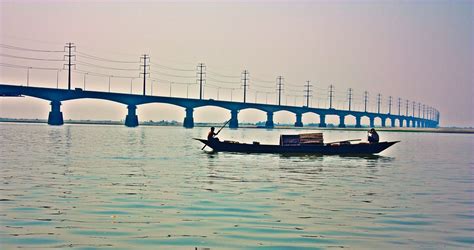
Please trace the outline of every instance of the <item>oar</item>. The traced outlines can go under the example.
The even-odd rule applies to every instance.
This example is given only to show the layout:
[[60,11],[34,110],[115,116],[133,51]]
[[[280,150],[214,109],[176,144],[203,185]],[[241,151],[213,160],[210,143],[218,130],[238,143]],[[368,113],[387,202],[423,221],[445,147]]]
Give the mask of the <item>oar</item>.
[[344,140],[338,141],[327,143],[324,144],[330,144],[344,142],[356,141],[360,141],[363,139],[352,139],[350,140]]
[[[232,119],[229,120],[220,128],[216,134],[216,137],[220,132]],[[204,145],[201,150],[204,150],[205,149],[207,145]]]

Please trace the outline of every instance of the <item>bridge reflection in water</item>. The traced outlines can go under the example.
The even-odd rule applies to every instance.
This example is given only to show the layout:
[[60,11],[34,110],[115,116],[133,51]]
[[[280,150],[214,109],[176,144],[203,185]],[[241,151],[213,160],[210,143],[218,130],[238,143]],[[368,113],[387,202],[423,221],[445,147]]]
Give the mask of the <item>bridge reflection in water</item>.
[[63,101],[86,98],[107,100],[120,103],[126,105],[128,112],[125,119],[125,125],[129,127],[135,127],[139,125],[138,118],[136,111],[138,105],[152,103],[165,103],[183,107],[186,113],[183,123],[184,128],[194,128],[194,122],[193,113],[196,108],[207,106],[214,106],[223,108],[230,111],[231,119],[228,125],[232,128],[238,128],[238,114],[240,110],[251,109],[256,109],[266,112],[267,116],[265,127],[270,128],[274,127],[273,117],[275,112],[284,111],[288,111],[295,114],[295,127],[303,127],[302,116],[306,113],[314,113],[318,115],[320,119],[319,127],[326,127],[326,116],[331,115],[335,115],[339,117],[339,123],[338,127],[346,127],[345,122],[345,116],[353,116],[356,122],[355,127],[362,127],[361,119],[367,116],[370,122],[369,126],[374,128],[374,122],[376,118],[381,119],[381,127],[389,126],[395,127],[397,121],[400,127],[437,127],[439,123],[439,113],[435,114],[428,113],[426,117],[420,117],[404,115],[400,115],[385,113],[378,113],[348,110],[342,110],[330,108],[328,109],[267,104],[226,101],[207,99],[195,99],[174,97],[152,96],[118,93],[91,91],[87,91],[79,89],[73,90],[0,84],[0,96],[27,96],[34,97],[50,101],[51,109],[48,119],[48,124],[53,125],[63,125],[63,116],[60,107]]

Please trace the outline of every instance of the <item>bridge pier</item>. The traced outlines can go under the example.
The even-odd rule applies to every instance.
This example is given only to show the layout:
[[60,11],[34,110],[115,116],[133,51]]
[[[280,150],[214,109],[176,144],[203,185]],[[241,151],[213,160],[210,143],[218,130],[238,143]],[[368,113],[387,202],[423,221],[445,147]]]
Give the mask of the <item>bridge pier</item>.
[[61,102],[59,101],[51,101],[50,106],[51,104],[51,110],[49,113],[48,120],[48,124],[51,125],[62,125],[64,124],[63,120],[63,116],[61,111],[60,110]]
[[391,127],[395,127],[395,118],[390,118],[391,123]]
[[382,127],[386,127],[386,118],[381,118],[381,125]]
[[125,122],[125,126],[130,127],[136,127],[139,125],[138,122],[138,115],[137,117],[136,112],[137,106],[135,105],[127,105],[128,113],[126,116]]
[[325,116],[327,115],[323,114],[318,115],[320,116],[320,120],[319,127],[327,127],[327,125],[325,121]]
[[229,123],[229,128],[238,128],[238,110],[231,110],[231,119]]
[[183,127],[186,128],[192,128],[194,127],[193,110],[194,112],[193,108],[186,108],[186,115],[183,122]]
[[399,124],[400,126],[398,127],[403,127],[404,121],[403,119],[399,119]]
[[374,120],[375,118],[371,116],[370,118],[369,116],[370,126],[372,128],[375,126],[374,123],[375,125]]
[[302,119],[302,115],[301,113],[297,113],[296,116],[295,128],[296,127],[303,127]]
[[344,115],[340,115],[339,118],[339,123],[338,127],[340,128],[344,128],[346,127],[345,122],[345,117]]
[[267,112],[267,120],[265,124],[265,127],[270,129],[274,128],[273,116],[273,112]]
[[420,126],[420,122],[418,119],[416,122],[416,127],[418,128],[422,127]]
[[361,124],[361,116],[355,116],[356,122],[355,127],[357,128],[361,128],[362,127]]

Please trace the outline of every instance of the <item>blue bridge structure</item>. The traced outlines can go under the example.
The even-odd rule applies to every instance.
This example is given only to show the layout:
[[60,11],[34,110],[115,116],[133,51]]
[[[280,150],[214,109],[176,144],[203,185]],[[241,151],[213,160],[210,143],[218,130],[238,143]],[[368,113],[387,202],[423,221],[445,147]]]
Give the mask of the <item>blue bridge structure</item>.
[[175,105],[185,109],[185,116],[183,122],[185,128],[194,128],[194,119],[193,114],[195,109],[207,106],[214,106],[223,108],[229,110],[231,118],[228,127],[235,128],[239,127],[238,117],[239,111],[247,109],[254,109],[266,112],[267,118],[265,125],[266,128],[273,128],[274,124],[273,119],[274,113],[281,111],[288,111],[295,115],[294,127],[303,127],[302,116],[307,113],[313,113],[318,115],[320,119],[319,127],[327,127],[326,116],[331,115],[339,116],[339,122],[338,127],[345,128],[345,116],[353,116],[356,122],[355,127],[362,127],[361,119],[366,116],[370,122],[369,126],[374,127],[376,118],[381,119],[381,127],[395,127],[397,123],[401,127],[433,128],[439,126],[439,112],[431,113],[416,117],[413,113],[412,116],[387,113],[379,113],[349,110],[343,110],[331,108],[316,108],[304,106],[294,106],[270,104],[253,103],[207,99],[200,99],[143,95],[107,92],[89,91],[78,89],[73,90],[52,88],[23,86],[14,85],[0,84],[0,96],[26,96],[38,98],[49,101],[51,106],[51,110],[48,117],[48,124],[53,125],[63,125],[63,115],[61,111],[61,104],[65,101],[79,99],[100,99],[120,103],[126,106],[128,112],[125,118],[125,125],[129,127],[135,127],[139,125],[137,113],[136,112],[139,105],[151,103],[163,103]]

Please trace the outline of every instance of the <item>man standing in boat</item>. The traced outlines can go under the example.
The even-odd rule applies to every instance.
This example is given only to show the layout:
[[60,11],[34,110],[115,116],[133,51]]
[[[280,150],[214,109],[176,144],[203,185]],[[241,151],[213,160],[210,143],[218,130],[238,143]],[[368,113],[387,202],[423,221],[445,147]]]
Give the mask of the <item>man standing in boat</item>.
[[379,141],[379,136],[377,132],[376,132],[374,128],[373,127],[370,131],[369,129],[368,135],[368,139],[369,143],[378,143]]
[[218,141],[220,140],[216,137],[214,137],[218,134],[214,132],[215,130],[215,128],[213,127],[211,127],[207,137],[208,141],[212,141],[214,140]]

